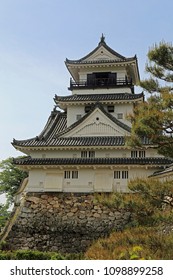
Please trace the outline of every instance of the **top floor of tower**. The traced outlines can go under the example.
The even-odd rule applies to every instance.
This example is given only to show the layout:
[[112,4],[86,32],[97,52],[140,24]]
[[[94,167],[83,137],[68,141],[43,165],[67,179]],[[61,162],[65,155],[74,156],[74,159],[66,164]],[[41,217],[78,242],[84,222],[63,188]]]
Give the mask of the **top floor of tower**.
[[120,93],[121,91],[129,93],[134,93],[134,86],[138,84],[140,79],[139,75],[138,64],[136,55],[132,57],[125,57],[115,51],[108,46],[105,41],[105,38],[102,33],[102,36],[98,45],[95,49],[85,56],[77,60],[66,59],[65,64],[71,75],[69,90],[71,90],[73,94],[82,94],[88,94],[93,90],[97,93],[105,93],[105,88],[109,91]]

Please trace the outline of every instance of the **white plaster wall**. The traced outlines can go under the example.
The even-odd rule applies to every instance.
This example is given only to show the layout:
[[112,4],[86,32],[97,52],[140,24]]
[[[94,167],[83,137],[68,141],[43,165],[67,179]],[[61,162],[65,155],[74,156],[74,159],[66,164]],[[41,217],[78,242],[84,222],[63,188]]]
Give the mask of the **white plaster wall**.
[[[34,192],[45,192],[49,191],[66,192],[109,192],[116,191],[125,192],[129,191],[128,188],[128,181],[137,178],[145,178],[152,174],[158,169],[156,168],[149,168],[138,166],[134,167],[128,166],[124,167],[118,166],[116,167],[110,167],[106,168],[102,167],[88,168],[78,168],[80,169],[72,168],[74,169],[65,168],[62,170],[59,168],[55,168],[43,170],[36,169],[30,171],[29,182],[27,187],[27,191]],[[114,179],[114,170],[127,171],[128,169],[129,175],[129,179]],[[64,170],[78,170],[78,179],[64,179]],[[53,175],[51,178],[51,173]]]
[[131,89],[129,87],[125,87],[121,88],[122,87],[118,87],[116,88],[99,88],[91,89],[91,88],[89,89],[85,88],[85,89],[83,88],[82,90],[78,89],[73,89],[72,94],[83,94],[81,95],[86,94],[108,94],[125,93],[131,93]]
[[[79,175],[78,179],[63,179],[63,191],[66,192],[93,192],[94,190],[94,174],[95,172],[93,168],[84,168],[86,169],[79,168],[78,171],[78,175]],[[69,170],[71,169],[66,169]]]
[[29,179],[26,191],[32,191],[39,192],[44,190],[45,173],[46,172],[42,169],[34,169],[29,171]]
[[63,180],[63,176],[64,174],[62,170],[52,170],[54,171],[50,171],[46,172],[44,185],[44,189],[46,190],[60,192],[63,190],[63,183],[62,185]]
[[[85,150],[90,151],[95,151],[95,157],[101,158],[104,157],[102,158],[108,157],[106,158],[117,157],[121,157],[125,158],[127,157],[131,157],[131,150],[126,148],[122,146],[123,147],[107,148],[105,150],[103,146],[101,149],[96,146],[97,147],[84,147],[86,148],[80,147],[72,147],[71,149],[67,150],[62,150],[36,151],[31,152],[32,159],[33,158],[80,158],[81,156],[81,151]],[[157,150],[152,148],[148,148],[146,149],[144,148],[146,157],[162,157],[161,155],[157,154]]]
[[81,105],[77,105],[73,106],[74,105],[69,105],[67,109],[67,127],[68,127],[77,121],[76,117],[78,116],[76,115],[80,115],[83,116],[85,114],[84,109],[85,107]]
[[[77,115],[81,115],[82,118],[86,113],[85,112],[85,106],[83,105],[78,105],[72,106],[74,105],[69,105],[67,109],[67,127],[68,127],[73,124],[73,123],[77,121]],[[118,113],[123,113],[123,119],[121,119],[119,120],[126,124],[130,126],[131,124],[129,120],[127,120],[127,116],[131,113],[133,112],[133,105],[132,103],[128,103],[120,104],[122,103],[118,103],[113,106],[115,106],[115,110],[114,113],[110,113],[116,118]],[[107,105],[103,105],[104,108],[107,112]],[[109,106],[109,103],[108,104]]]

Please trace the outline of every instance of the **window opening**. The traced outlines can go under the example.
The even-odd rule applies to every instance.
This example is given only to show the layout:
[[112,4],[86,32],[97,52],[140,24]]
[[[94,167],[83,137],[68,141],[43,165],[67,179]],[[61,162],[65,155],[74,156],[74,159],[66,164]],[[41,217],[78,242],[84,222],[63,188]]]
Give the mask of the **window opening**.
[[87,113],[91,110],[91,106],[87,105],[86,107],[85,105],[85,113]]
[[81,151],[81,158],[87,158],[87,151]]
[[66,179],[70,179],[70,171],[64,171],[64,178]]
[[78,171],[72,171],[72,179],[78,179]]
[[95,158],[95,151],[89,151],[89,158]]
[[108,105],[107,108],[108,112],[112,113],[113,111],[114,113],[114,105]]
[[118,119],[123,119],[123,113],[118,113],[117,116]]
[[141,151],[139,151],[139,156],[140,158],[144,158],[145,156],[145,151],[143,150]]
[[137,158],[138,157],[138,153],[135,149],[134,151],[131,151],[131,157],[133,158]]
[[121,172],[119,171],[114,171],[114,179],[120,179],[121,176]]
[[122,179],[128,179],[128,171],[122,171]]

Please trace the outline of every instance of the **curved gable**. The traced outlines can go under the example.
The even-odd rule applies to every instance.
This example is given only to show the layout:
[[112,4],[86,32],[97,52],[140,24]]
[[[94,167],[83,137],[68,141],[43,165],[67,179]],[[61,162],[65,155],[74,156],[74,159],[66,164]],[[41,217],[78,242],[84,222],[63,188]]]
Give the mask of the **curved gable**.
[[102,105],[98,103],[95,106],[90,112],[74,124],[69,127],[63,132],[58,136],[69,137],[73,137],[90,136],[94,135],[95,136],[125,136],[130,134],[130,127],[121,122],[111,115],[104,110]]

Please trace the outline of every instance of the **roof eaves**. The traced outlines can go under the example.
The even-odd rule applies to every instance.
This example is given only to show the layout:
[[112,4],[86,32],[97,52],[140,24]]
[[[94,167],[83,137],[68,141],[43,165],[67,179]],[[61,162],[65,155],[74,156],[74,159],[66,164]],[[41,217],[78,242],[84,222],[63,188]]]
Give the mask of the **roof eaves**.
[[23,140],[19,140],[13,139],[13,141],[11,144],[15,147],[24,146],[22,147],[33,146],[33,145],[37,146],[36,143],[39,142],[40,142],[44,145],[42,146],[46,146],[46,141],[50,136],[52,132],[56,126],[59,121],[60,121],[62,117],[66,117],[66,113],[54,110],[53,112],[52,110],[50,117],[49,117],[47,122],[44,128],[40,134],[38,136],[31,138]]
[[131,100],[140,99],[140,98],[144,99],[144,95],[143,92],[139,94],[136,94],[123,93],[109,94],[90,94],[80,95],[80,94],[64,96],[57,96],[56,94],[54,99],[56,104],[60,103],[61,102],[76,102],[91,101],[95,102],[98,101],[121,100]]
[[136,59],[136,56],[127,58],[123,56],[117,52],[115,51],[107,45],[105,41],[100,41],[97,47],[88,54],[85,56],[77,60],[71,60],[67,58],[66,58],[65,62],[66,66],[69,64],[84,63],[87,58],[94,54],[97,50],[103,46],[106,50],[117,57],[123,61],[129,60],[133,60]]
[[173,162],[169,159],[165,158],[43,158],[36,158],[26,157],[24,158],[18,159],[14,159],[14,164],[19,165],[26,165],[24,166],[33,165],[39,166],[48,165],[98,165],[124,165],[122,164],[129,165],[152,165],[156,166],[161,164],[166,165],[164,164],[169,164]]

